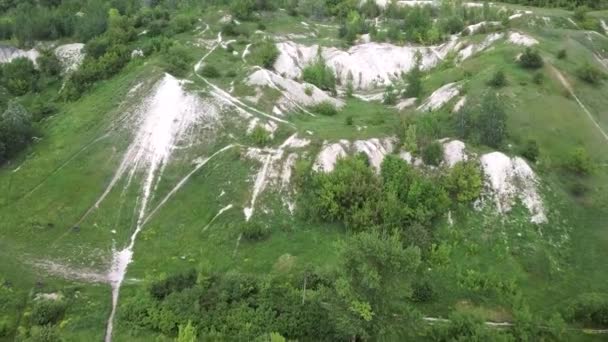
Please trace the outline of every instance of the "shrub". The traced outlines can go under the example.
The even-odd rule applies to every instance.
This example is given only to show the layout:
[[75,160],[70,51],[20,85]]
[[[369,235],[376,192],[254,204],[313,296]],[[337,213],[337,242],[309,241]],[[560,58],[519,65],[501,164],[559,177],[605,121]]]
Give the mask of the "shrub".
[[31,115],[18,102],[14,101],[9,102],[6,110],[0,116],[0,164],[27,146],[33,133],[33,129]]
[[593,168],[593,164],[591,159],[587,152],[584,148],[580,147],[571,151],[566,158],[564,166],[566,169],[577,174],[586,175],[592,172]]
[[562,60],[567,58],[567,53],[566,49],[560,49],[557,53],[557,55],[556,55],[558,59],[562,59]]
[[422,82],[422,76],[421,65],[422,57],[420,53],[417,53],[415,57],[415,64],[413,68],[406,74],[405,79],[407,86],[404,96],[410,98],[415,97],[419,97],[422,93],[423,89]]
[[352,115],[348,115],[345,119],[345,124],[349,126],[352,126],[354,122],[353,117]]
[[59,60],[53,52],[49,50],[44,50],[41,54],[37,59],[37,64],[41,73],[46,76],[52,77],[56,76],[60,74],[62,70],[61,64]]
[[520,154],[527,159],[532,162],[536,162],[538,159],[540,153],[538,143],[535,141],[537,140],[529,139],[522,148]]
[[582,295],[581,295],[576,299],[567,307],[567,317],[572,321],[596,325],[602,327],[608,327],[608,296],[597,293],[587,293]]
[[188,288],[192,287],[196,284],[197,276],[196,271],[192,269],[182,273],[172,275],[164,279],[155,282],[150,285],[149,291],[152,296],[158,300],[162,300],[169,295],[174,292],[180,292]]
[[66,306],[64,302],[55,300],[37,300],[33,306],[30,318],[32,324],[37,325],[57,324],[62,318],[65,312]]
[[253,241],[257,241],[262,240],[266,238],[270,235],[270,229],[264,225],[260,223],[256,222],[245,222],[241,227],[241,232],[243,237],[248,240]]
[[268,69],[272,68],[277,58],[278,58],[279,52],[273,40],[267,39],[263,41],[255,44],[251,48],[250,60],[254,63]]
[[323,90],[335,92],[336,77],[332,69],[328,66],[326,64],[325,60],[319,55],[315,62],[311,64],[306,66],[302,71],[302,76],[303,80],[314,85]]
[[507,135],[506,116],[502,103],[497,96],[489,91],[482,100],[481,110],[477,120],[478,129],[481,142],[486,145],[495,148],[499,147]]
[[542,67],[544,63],[540,55],[537,51],[527,47],[520,57],[519,62],[522,67],[530,69],[537,69]]
[[541,85],[544,81],[544,76],[542,72],[536,72],[533,77],[532,80],[532,82],[538,85]]
[[164,67],[166,71],[175,76],[184,76],[190,69],[193,58],[190,54],[187,48],[180,44],[174,44],[171,46],[163,46],[163,51]]
[[38,72],[30,59],[23,57],[13,59],[10,63],[2,64],[2,83],[11,94],[18,96],[26,94],[34,89],[39,76]]
[[333,116],[337,114],[338,112],[337,108],[330,102],[328,101],[323,101],[315,105],[310,108],[312,112],[323,115],[328,116]]
[[383,103],[386,105],[395,105],[397,101],[397,94],[393,86],[389,85],[385,90],[384,94],[383,95]]
[[432,301],[436,295],[431,283],[427,280],[426,280],[413,284],[413,288],[412,299],[416,302],[423,303]]
[[269,132],[263,127],[259,125],[256,125],[254,129],[253,129],[251,133],[251,137],[255,145],[261,146],[265,146],[266,145],[272,141],[272,138]]
[[434,141],[425,147],[422,152],[422,158],[425,164],[429,165],[438,166],[443,159],[443,147],[441,143]]
[[449,171],[445,180],[445,188],[455,200],[461,203],[467,203],[476,199],[480,196],[483,185],[483,181],[479,165],[473,162],[457,162]]
[[488,85],[498,88],[505,86],[507,83],[506,77],[504,71],[498,69],[488,81]]
[[586,63],[578,69],[576,73],[579,78],[586,82],[590,84],[595,85],[599,84],[602,80],[606,78],[606,75],[602,72],[590,64]]
[[221,75],[217,68],[212,65],[207,64],[203,66],[203,67],[201,70],[201,74],[203,77],[212,78],[216,78],[221,77]]

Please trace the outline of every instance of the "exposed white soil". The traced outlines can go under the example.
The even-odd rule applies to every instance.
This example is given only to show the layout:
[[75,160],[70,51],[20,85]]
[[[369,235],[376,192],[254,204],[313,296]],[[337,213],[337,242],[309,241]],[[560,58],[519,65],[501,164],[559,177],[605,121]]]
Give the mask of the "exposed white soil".
[[498,32],[487,35],[481,43],[477,44],[471,44],[462,49],[458,53],[458,59],[461,61],[467,59],[476,54],[488,48],[497,41],[503,38],[505,34]]
[[530,36],[517,32],[510,32],[509,35],[508,39],[511,43],[524,46],[529,47],[533,46],[539,43],[536,39]]
[[452,51],[459,45],[457,38],[454,37],[447,42],[441,45],[425,47],[419,46],[400,46],[384,43],[368,43],[356,45],[345,51],[334,47],[320,47],[316,45],[308,46],[289,41],[277,43],[280,54],[273,67],[279,74],[289,78],[299,78],[304,67],[316,60],[319,51],[329,67],[333,69],[343,85],[347,84],[349,77],[352,77],[354,88],[361,90],[371,89],[386,86],[403,73],[409,72],[415,64],[416,53],[420,52],[422,56],[421,68],[427,70],[437,65]]
[[600,20],[600,23],[605,33],[608,34],[608,25],[604,20]]
[[437,110],[442,107],[455,97],[460,94],[461,85],[455,82],[453,83],[449,83],[441,87],[432,93],[417,109],[424,112]]
[[67,279],[95,283],[107,283],[107,275],[103,273],[99,273],[93,270],[87,269],[78,269],[61,264],[54,261],[44,260],[42,261],[38,261],[33,263],[34,266],[50,274],[61,277]]
[[[284,110],[288,110],[299,109],[308,112],[303,106],[312,106],[324,102],[332,103],[335,107],[340,108],[344,106],[344,102],[340,100],[333,98],[323,91],[312,84],[303,84],[294,80],[283,77],[278,74],[268,70],[259,68],[247,78],[246,83],[253,86],[267,86],[277,90],[284,95],[277,102],[278,106]],[[306,94],[306,89],[309,89],[310,95]]]
[[215,220],[225,212],[234,207],[232,206],[234,205],[230,204],[219,210],[219,211],[209,222],[202,230],[203,232],[207,230]]
[[465,30],[469,32],[468,33],[472,35],[477,33],[481,28],[488,26],[500,26],[502,22],[496,21],[483,21],[476,24],[470,25],[465,28]]
[[97,208],[121,178],[128,175],[127,187],[136,174],[142,174],[143,178],[138,203],[138,213],[134,231],[126,247],[114,253],[111,269],[108,274],[108,279],[112,287],[112,309],[108,322],[106,334],[106,341],[111,341],[113,319],[118,300],[119,290],[124,278],[128,266],[132,259],[133,249],[138,235],[143,227],[148,210],[149,200],[153,194],[154,187],[162,177],[164,168],[169,162],[173,151],[176,145],[187,137],[190,127],[196,124],[202,129],[208,129],[213,130],[219,119],[219,107],[209,100],[203,101],[200,97],[186,92],[182,87],[183,82],[166,73],[155,87],[150,96],[146,98],[136,111],[136,130],[134,138],[124,155],[123,159],[109,185],[92,209]]
[[55,293],[57,292],[53,293],[37,293],[34,299],[34,300],[39,301],[39,300],[54,301],[62,300],[63,296],[61,293]]
[[567,18],[567,19],[575,28],[579,29],[580,27],[575,21],[570,18]]
[[467,97],[466,96],[462,96],[456,103],[453,108],[452,112],[455,113],[459,111],[465,106],[467,101]]
[[296,149],[305,147],[310,144],[310,140],[298,138],[297,134],[293,134],[281,145],[277,148],[248,148],[245,153],[246,158],[258,161],[263,165],[257,172],[255,176],[251,199],[248,206],[243,209],[243,211],[246,221],[249,221],[254,213],[258,197],[266,189],[269,184],[273,184],[277,186],[279,191],[284,194],[283,201],[291,212],[293,209],[293,202],[289,197],[290,191],[288,187],[291,176],[291,169],[295,163],[298,155],[294,153],[289,154],[285,159],[285,153],[287,149]]
[[250,48],[252,44],[250,43],[249,45],[248,43],[242,53],[241,57],[242,61],[246,63],[246,59],[245,59],[250,53]]
[[36,49],[27,50],[23,50],[10,46],[4,45],[0,45],[0,63],[6,63],[11,62],[14,58],[24,57],[30,59],[35,65],[37,59],[40,54]]
[[72,43],[58,46],[54,51],[55,55],[60,61],[65,72],[70,72],[78,69],[78,68],[82,63],[85,56],[84,51],[84,44],[80,43]]
[[531,215],[531,222],[538,224],[548,222],[542,200],[538,192],[538,186],[539,182],[534,172],[522,158],[518,157],[511,158],[500,152],[493,152],[482,155],[480,159],[482,168],[486,178],[486,184],[487,196],[493,198],[496,208],[499,213],[507,213],[518,200],[527,208]]
[[406,108],[412,107],[416,104],[417,98],[406,98],[408,99],[401,100],[395,107],[396,109],[401,111],[402,110]]
[[392,153],[394,150],[395,138],[390,137],[381,139],[375,138],[364,140],[359,140],[352,142],[344,139],[333,143],[325,142],[321,150],[317,156],[313,165],[313,170],[319,172],[330,172],[334,170],[337,160],[345,157],[349,154],[353,154],[359,152],[366,154],[372,167],[378,172],[380,171],[380,166],[386,155]]
[[465,144],[461,141],[457,140],[451,140],[443,143],[443,160],[445,164],[449,167],[453,167],[456,163],[468,160],[468,157],[466,152],[466,148]]

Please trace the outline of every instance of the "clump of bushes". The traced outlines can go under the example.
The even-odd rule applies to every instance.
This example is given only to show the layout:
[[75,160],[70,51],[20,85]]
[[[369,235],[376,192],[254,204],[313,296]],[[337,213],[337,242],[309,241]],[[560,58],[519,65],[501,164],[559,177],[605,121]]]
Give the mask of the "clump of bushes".
[[586,293],[573,300],[566,309],[566,317],[572,321],[590,324],[600,327],[608,327],[608,296],[597,293]]
[[443,147],[441,143],[434,141],[426,146],[422,151],[422,158],[425,164],[429,165],[438,166],[443,159]]
[[560,49],[557,53],[557,55],[556,55],[558,59],[562,59],[562,60],[567,58],[567,50],[565,49]]
[[389,85],[385,90],[384,94],[383,95],[383,104],[388,105],[395,105],[397,101],[397,94],[393,86]]
[[163,48],[164,67],[166,71],[174,75],[179,77],[184,76],[190,70],[192,63],[194,59],[187,48],[180,44],[176,43],[171,46],[167,46]]
[[221,76],[220,72],[218,71],[216,67],[212,65],[207,64],[203,66],[201,70],[201,74],[203,77],[212,78],[217,78]]
[[586,63],[578,69],[576,73],[579,78],[588,83],[592,85],[597,85],[607,77],[604,73],[588,63]]
[[522,156],[532,162],[536,162],[537,161],[540,154],[540,150],[537,142],[533,139],[529,139],[522,147],[520,153]]
[[537,69],[542,67],[544,63],[538,51],[534,50],[530,48],[526,48],[526,50],[521,55],[519,60],[519,64],[523,67],[529,69]]
[[256,125],[252,131],[251,134],[251,138],[256,146],[264,146],[270,143],[272,140],[271,134],[263,127],[259,125]]
[[302,78],[304,81],[312,84],[323,90],[328,91],[335,93],[336,81],[336,77],[332,69],[328,66],[323,58],[319,55],[315,62],[306,66],[302,71]]
[[263,66],[264,68],[271,69],[279,55],[279,52],[274,42],[274,41],[267,39],[263,41],[255,44],[251,48],[250,60],[255,64]]
[[154,298],[158,300],[162,300],[170,294],[174,292],[179,292],[191,287],[192,287],[196,284],[197,276],[196,272],[194,270],[190,270],[186,272],[173,275],[166,278],[153,283],[150,285],[149,292]]
[[241,232],[243,237],[247,240],[253,241],[257,241],[262,240],[266,238],[270,235],[270,229],[266,226],[260,223],[256,222],[245,222],[241,227]]
[[328,101],[323,101],[311,107],[310,106],[311,111],[318,114],[326,116],[333,116],[337,114],[338,112],[337,108],[330,102]]
[[500,70],[497,70],[493,75],[488,82],[488,85],[492,86],[496,88],[504,87],[507,83],[506,77],[504,71]]
[[58,323],[62,318],[64,314],[66,309],[66,305],[63,301],[57,300],[37,300],[33,306],[30,318],[32,324],[37,325],[50,325]]
[[589,155],[585,149],[581,147],[578,147],[571,151],[566,157],[564,165],[565,169],[571,172],[581,175],[585,175],[590,174],[593,170],[593,163]]

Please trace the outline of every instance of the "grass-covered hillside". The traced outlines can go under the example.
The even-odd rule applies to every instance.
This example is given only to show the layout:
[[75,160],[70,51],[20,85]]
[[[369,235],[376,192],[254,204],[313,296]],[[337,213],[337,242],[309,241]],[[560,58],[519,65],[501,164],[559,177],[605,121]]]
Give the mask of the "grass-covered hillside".
[[33,0],[0,2],[0,336],[0,341],[347,341],[600,341],[608,338],[608,277],[604,263],[608,256],[608,4],[601,1],[516,1],[501,2],[429,1],[290,0],[180,1]]

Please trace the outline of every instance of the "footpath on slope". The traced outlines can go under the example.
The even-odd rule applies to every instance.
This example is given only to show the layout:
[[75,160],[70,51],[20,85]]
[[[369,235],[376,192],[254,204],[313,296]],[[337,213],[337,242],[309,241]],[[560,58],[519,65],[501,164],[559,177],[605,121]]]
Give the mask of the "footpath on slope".
[[576,95],[571,85],[568,81],[558,69],[553,66],[554,65],[548,64],[551,70],[560,81],[561,83],[575,100],[578,104],[583,110],[591,121],[602,135],[608,142],[608,134],[604,131],[588,109],[587,108]]

